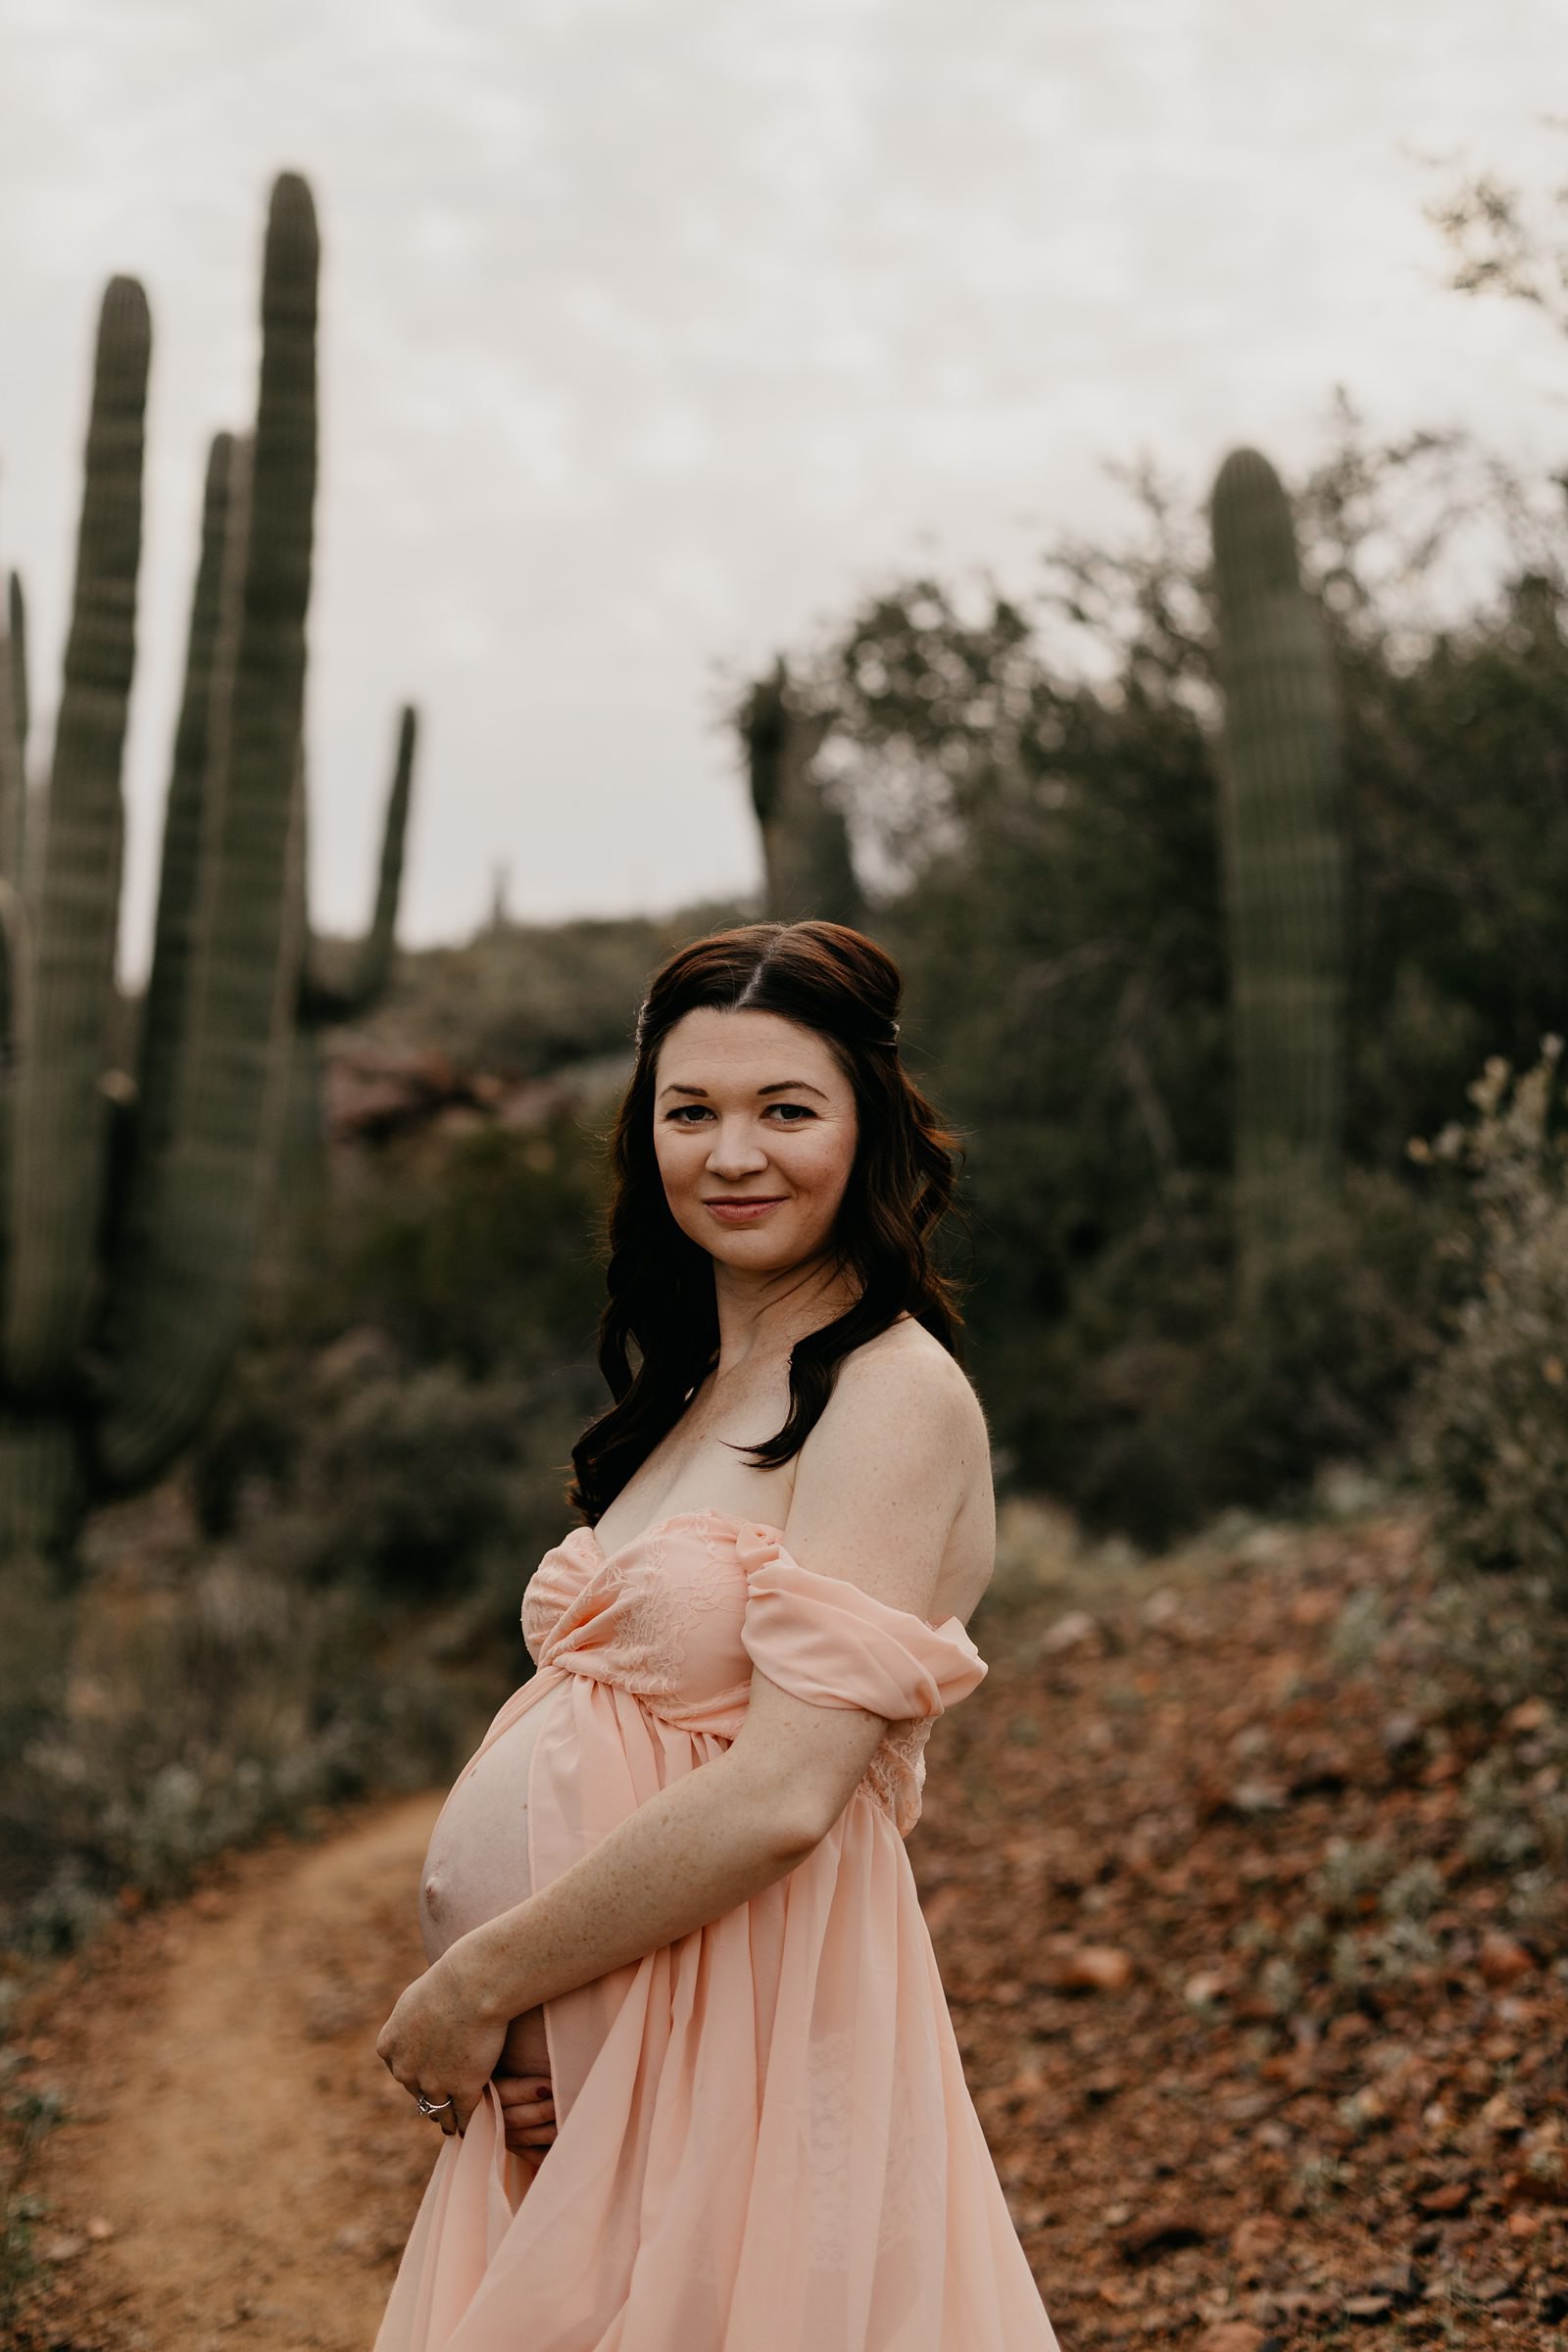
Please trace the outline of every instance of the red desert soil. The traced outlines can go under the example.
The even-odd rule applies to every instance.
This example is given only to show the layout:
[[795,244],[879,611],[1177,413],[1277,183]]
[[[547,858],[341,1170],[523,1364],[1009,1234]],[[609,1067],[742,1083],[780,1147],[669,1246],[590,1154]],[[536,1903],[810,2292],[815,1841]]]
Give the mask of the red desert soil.
[[[1267,1533],[1229,1556],[1152,1563],[1002,1604],[976,1625],[992,1677],[935,1732],[925,1817],[910,1846],[976,2101],[1064,2352],[1119,2343],[1245,2352],[1347,2342],[1568,2347],[1568,1972],[1563,1908],[1568,1742],[1561,1693],[1504,1612],[1477,1636],[1443,1611],[1413,1517]],[[71,2113],[41,2143],[40,2282],[15,2340],[20,2352],[368,2351],[436,2143],[373,2055],[374,2033],[420,1959],[413,1888],[439,1793],[338,1816],[318,1845],[278,1843],[225,1859],[190,1900],[120,1920],[32,1995],[15,2033],[20,2082],[63,2093]]]

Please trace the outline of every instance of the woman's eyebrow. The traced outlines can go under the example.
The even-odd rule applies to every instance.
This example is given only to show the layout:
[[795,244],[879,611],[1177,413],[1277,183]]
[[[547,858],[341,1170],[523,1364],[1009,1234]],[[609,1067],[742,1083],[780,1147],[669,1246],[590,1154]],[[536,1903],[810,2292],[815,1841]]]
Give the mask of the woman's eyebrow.
[[[806,1081],[798,1080],[773,1082],[757,1090],[759,1095],[769,1095],[784,1091],[796,1092],[803,1091],[814,1093],[826,1100],[825,1092]],[[660,1090],[662,1096],[670,1092],[694,1096],[707,1097],[708,1090],[700,1086],[672,1082]]]

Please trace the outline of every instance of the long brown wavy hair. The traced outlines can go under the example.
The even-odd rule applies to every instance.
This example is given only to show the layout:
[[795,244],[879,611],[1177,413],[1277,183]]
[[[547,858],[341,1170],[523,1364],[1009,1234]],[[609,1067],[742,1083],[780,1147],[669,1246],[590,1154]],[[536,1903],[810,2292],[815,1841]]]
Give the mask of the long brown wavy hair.
[[707,935],[676,950],[654,974],[635,1022],[636,1063],[610,1141],[612,1186],[604,1224],[608,1297],[599,1324],[597,1359],[615,1401],[584,1431],[570,1454],[575,1474],[566,1497],[593,1524],[675,1423],[717,1359],[719,1336],[711,1255],[682,1231],[668,1207],[655,1151],[653,1108],[659,1050],[671,1027],[694,1007],[756,1008],[780,1015],[820,1035],[854,1089],[858,1122],[857,1150],[831,1239],[837,1267],[857,1279],[859,1293],[844,1314],[795,1342],[789,1365],[790,1411],[778,1433],[747,1450],[754,1467],[775,1467],[797,1453],[827,1403],[840,1360],[907,1311],[962,1362],[956,1282],[932,1264],[929,1243],[956,1199],[955,1157],[962,1147],[902,1066],[897,1042],[902,977],[892,957],[858,930],[829,920],[753,923]]

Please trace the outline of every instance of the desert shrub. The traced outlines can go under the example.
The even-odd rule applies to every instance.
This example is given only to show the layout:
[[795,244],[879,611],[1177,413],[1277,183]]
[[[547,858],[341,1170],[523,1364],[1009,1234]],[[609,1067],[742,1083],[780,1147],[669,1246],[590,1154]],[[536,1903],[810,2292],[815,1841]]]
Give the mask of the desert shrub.
[[1412,1142],[1414,1155],[1454,1172],[1460,1181],[1455,1218],[1445,1247],[1460,1270],[1464,1291],[1447,1318],[1446,1343],[1416,1386],[1406,1422],[1410,1460],[1433,1497],[1433,1531],[1451,1566],[1482,1571],[1514,1571],[1543,1579],[1560,1605],[1568,1600],[1568,1212],[1558,1073],[1563,1040],[1547,1034],[1534,1065],[1516,1075],[1506,1058],[1494,1054],[1467,1090],[1479,1113],[1472,1123],[1450,1121],[1435,1139]]
[[321,1337],[363,1323],[383,1329],[411,1361],[458,1361],[476,1375],[505,1370],[527,1377],[576,1361],[592,1368],[592,1340],[605,1287],[598,1247],[605,1179],[599,1120],[573,1109],[519,1132],[495,1123],[452,1136],[416,1137],[362,1153],[335,1208],[312,1327]]
[[455,1136],[416,1137],[364,1153],[334,1211],[326,1258],[308,1312],[294,1328],[260,1334],[241,1359],[193,1454],[191,1473],[206,1532],[239,1542],[258,1564],[318,1585],[359,1577],[387,1596],[445,1601],[484,1586],[489,1561],[529,1564],[564,1528],[570,1446],[604,1396],[592,1346],[604,1279],[598,1259],[599,1140],[591,1123],[570,1112],[525,1132],[489,1124]]
[[1223,1508],[1308,1508],[1316,1467],[1326,1459],[1361,1458],[1396,1472],[1411,1369],[1431,1348],[1446,1268],[1436,1250],[1439,1221],[1433,1204],[1384,1173],[1350,1169],[1341,1203],[1278,1264],[1251,1318],[1235,1316],[1227,1187],[1172,1184],[1160,1207],[1083,1269],[1059,1320],[1035,1334],[1023,1330],[980,1351],[981,1379],[1031,1470],[1097,1533],[1121,1532],[1155,1549]]
[[494,1679],[456,1672],[439,1659],[401,1652],[375,1596],[362,1586],[312,1588],[262,1568],[238,1551],[191,1546],[183,1563],[96,1600],[87,1587],[68,1706],[29,1744],[0,1792],[0,1939],[43,1950],[68,1948],[87,1936],[122,1886],[158,1896],[182,1890],[207,1857],[273,1828],[305,1829],[315,1808],[381,1788],[418,1788],[452,1771],[501,1693]]

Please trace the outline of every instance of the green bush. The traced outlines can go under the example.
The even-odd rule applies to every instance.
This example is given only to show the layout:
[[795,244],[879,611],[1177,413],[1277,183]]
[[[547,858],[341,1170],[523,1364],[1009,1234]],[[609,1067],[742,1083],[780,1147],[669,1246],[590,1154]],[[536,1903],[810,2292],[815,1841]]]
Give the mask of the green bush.
[[234,1551],[194,1551],[187,1565],[108,1606],[85,1596],[69,1707],[30,1742],[0,1790],[0,1940],[55,1951],[83,1940],[124,1884],[158,1896],[182,1891],[203,1860],[274,1826],[301,1830],[314,1808],[377,1789],[421,1788],[449,1774],[502,1693],[495,1681],[455,1673],[439,1660],[401,1653],[386,1610],[362,1584],[310,1590]]
[[1517,1076],[1506,1058],[1494,1054],[1468,1092],[1480,1114],[1471,1125],[1452,1120],[1431,1141],[1416,1139],[1413,1155],[1458,1172],[1468,1189],[1446,1246],[1463,1272],[1464,1294],[1450,1315],[1446,1345],[1415,1388],[1408,1418],[1409,1458],[1434,1498],[1433,1533],[1452,1566],[1483,1571],[1513,1571],[1544,1579],[1559,1604],[1568,1603],[1568,1193],[1564,1181],[1568,1142],[1560,1130],[1560,1036],[1546,1035],[1538,1061]]
[[341,1193],[327,1235],[328,1259],[314,1309],[313,1329],[322,1336],[367,1322],[384,1330],[411,1361],[452,1360],[480,1375],[504,1369],[525,1376],[557,1375],[565,1360],[593,1367],[592,1344],[605,1287],[597,1247],[605,1181],[602,1147],[593,1118],[573,1108],[525,1131],[491,1123],[455,1136],[416,1137],[362,1153]]
[[1433,1350],[1446,1269],[1437,1248],[1442,1228],[1432,1202],[1380,1171],[1350,1170],[1340,1205],[1282,1258],[1250,1320],[1234,1315],[1227,1187],[1191,1180],[1171,1184],[1160,1206],[1083,1268],[1056,1322],[979,1350],[985,1395],[1004,1398],[1004,1425],[1040,1483],[1068,1501],[1093,1534],[1123,1533],[1154,1551],[1228,1505],[1262,1510],[1308,1508],[1316,1470],[1327,1459],[1366,1460],[1388,1473],[1403,1470],[1399,1443],[1412,1367]]

